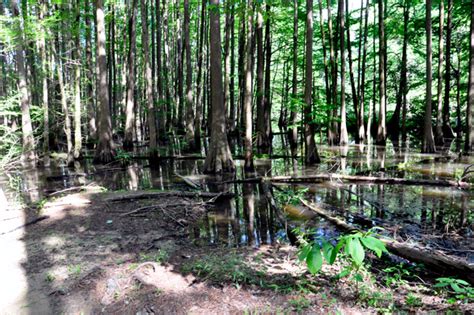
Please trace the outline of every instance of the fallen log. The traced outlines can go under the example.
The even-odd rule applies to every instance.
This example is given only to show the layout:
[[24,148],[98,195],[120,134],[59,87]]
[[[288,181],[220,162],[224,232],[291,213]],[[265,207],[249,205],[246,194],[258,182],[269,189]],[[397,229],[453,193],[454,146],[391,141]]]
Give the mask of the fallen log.
[[[474,264],[470,264],[466,261],[446,254],[438,250],[423,247],[416,245],[410,245],[390,239],[382,238],[381,240],[385,243],[387,250],[396,255],[416,263],[422,263],[427,267],[442,273],[452,273],[461,278],[464,278],[473,284],[474,284]],[[322,209],[313,204],[312,204],[301,198],[299,199],[304,205],[342,230],[350,232],[353,231],[360,231],[359,229],[338,218],[331,215]]]
[[124,193],[104,199],[105,202],[115,202],[136,200],[145,199],[159,198],[172,197],[195,198],[209,198],[232,197],[236,195],[229,192],[216,193],[206,192],[196,192],[174,191],[166,191],[148,192],[138,191],[136,192],[132,192]]
[[400,178],[388,178],[369,176],[361,176],[338,174],[316,174],[318,175],[295,176],[277,176],[263,179],[272,182],[295,183],[315,183],[332,180],[338,180],[352,182],[364,182],[378,184],[385,184],[416,185],[428,186],[449,187],[456,187],[466,189],[474,188],[472,184],[467,182],[451,180],[410,179]]

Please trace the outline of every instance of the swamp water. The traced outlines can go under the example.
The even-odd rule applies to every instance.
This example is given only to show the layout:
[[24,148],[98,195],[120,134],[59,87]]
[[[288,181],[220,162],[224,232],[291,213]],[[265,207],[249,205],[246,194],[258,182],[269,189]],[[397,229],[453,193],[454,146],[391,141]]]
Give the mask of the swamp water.
[[[289,241],[288,231],[295,227],[313,228],[318,236],[331,237],[337,236],[337,232],[332,226],[309,211],[298,207],[285,207],[289,216],[276,214],[257,183],[229,183],[233,178],[201,175],[204,159],[163,159],[158,165],[151,167],[147,160],[132,160],[125,163],[118,162],[105,166],[94,166],[89,159],[75,163],[74,167],[67,167],[60,160],[50,167],[13,172],[0,176],[0,185],[6,191],[8,200],[21,199],[28,203],[40,203],[43,198],[53,193],[73,187],[88,185],[99,185],[110,191],[150,189],[167,190],[193,190],[186,181],[190,181],[204,191],[218,192],[227,191],[234,192],[236,197],[219,201],[190,232],[191,241],[231,246],[255,246]],[[376,226],[384,227],[385,234],[409,241],[420,242],[435,249],[442,249],[451,254],[467,258],[470,262],[474,262],[474,191],[443,187],[375,184],[364,183],[350,184],[334,180],[317,184],[279,185],[273,188],[273,193],[280,206],[288,201],[290,195],[301,195],[333,213],[343,217],[349,222],[365,229]],[[427,155],[416,153],[406,149],[354,145],[345,147],[318,147],[324,163],[316,167],[305,168],[297,159],[262,157],[255,160],[255,173],[245,177],[289,175],[308,175],[328,172],[355,175],[360,174],[365,175],[419,179],[454,179],[467,166],[474,163],[474,158],[452,156],[446,159],[447,154]],[[243,179],[243,160],[236,160],[236,179]],[[280,142],[278,153],[285,153]]]

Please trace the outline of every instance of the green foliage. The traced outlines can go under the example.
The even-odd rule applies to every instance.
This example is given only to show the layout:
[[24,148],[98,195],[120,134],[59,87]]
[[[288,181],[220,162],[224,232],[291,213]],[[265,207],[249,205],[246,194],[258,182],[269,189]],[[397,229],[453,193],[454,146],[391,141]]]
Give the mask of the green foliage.
[[385,268],[383,270],[386,274],[384,278],[386,287],[397,286],[406,285],[408,282],[403,278],[405,277],[409,277],[411,276],[411,272],[407,269],[404,263],[402,263],[398,264],[398,265]]
[[406,298],[405,301],[406,305],[412,307],[418,307],[422,305],[422,303],[421,298],[417,296],[412,293],[409,293]]
[[[301,245],[298,254],[298,260],[306,262],[309,271],[313,274],[318,273],[323,264],[323,257],[329,264],[333,264],[338,256],[339,257],[350,264],[338,277],[344,277],[348,275],[353,271],[358,271],[363,265],[366,255],[367,250],[372,251],[376,256],[380,258],[383,252],[387,253],[384,243],[374,236],[373,230],[364,233],[360,232],[356,232],[339,237],[338,243],[334,246],[327,240],[307,240],[307,234],[296,228],[295,232],[299,234],[299,240]],[[362,281],[362,277],[359,273],[354,276],[357,281]]]
[[299,313],[308,308],[311,306],[311,301],[308,299],[302,296],[289,300],[289,303],[295,312]]
[[449,295],[450,297],[448,300],[449,303],[454,303],[458,301],[465,303],[470,303],[474,302],[474,288],[467,282],[461,279],[452,278],[448,277],[444,277],[440,278],[437,278],[437,283],[433,286]]
[[132,158],[132,155],[128,152],[121,149],[117,149],[116,153],[116,157],[115,158],[119,161],[124,162],[122,163],[130,162]]

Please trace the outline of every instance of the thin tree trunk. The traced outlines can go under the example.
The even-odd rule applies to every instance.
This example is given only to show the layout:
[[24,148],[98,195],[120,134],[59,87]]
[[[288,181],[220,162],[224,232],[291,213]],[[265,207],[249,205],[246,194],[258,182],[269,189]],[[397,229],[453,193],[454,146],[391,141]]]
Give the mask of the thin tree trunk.
[[[353,70],[352,47],[350,32],[349,8],[349,1],[345,0],[346,9],[345,9],[347,26],[345,28],[347,35],[347,42],[348,60],[350,80],[352,96],[352,102],[354,107],[354,111],[356,119],[356,143],[361,143],[361,138],[359,132],[360,127],[359,110],[359,98]],[[360,60],[360,53],[359,58]]]
[[114,157],[114,145],[112,135],[112,126],[109,105],[108,94],[107,73],[106,50],[105,44],[106,40],[105,31],[105,23],[103,7],[103,0],[96,0],[96,16],[97,44],[98,84],[97,94],[98,94],[99,109],[98,132],[98,144],[95,155],[94,161],[98,163],[109,163]]
[[468,153],[474,149],[474,129],[473,125],[474,117],[474,111],[473,107],[474,101],[474,2],[471,2],[471,15],[470,38],[469,65],[468,97],[466,111],[466,129],[465,148],[464,146],[465,153]]
[[426,0],[426,16],[425,20],[426,34],[426,88],[425,111],[424,126],[422,148],[422,153],[431,153],[435,152],[434,138],[433,134],[431,118],[432,118],[432,37],[431,14],[431,0]]
[[203,46],[206,27],[206,8],[207,0],[202,0],[201,9],[200,31],[199,34],[197,70],[196,87],[197,92],[196,95],[196,105],[195,128],[195,141],[196,149],[201,149],[201,131],[203,107],[203,97],[201,97],[201,93],[204,89],[204,84],[202,84],[203,62]]
[[184,49],[186,57],[185,61],[186,63],[186,138],[188,142],[189,149],[193,152],[196,148],[195,141],[194,118],[194,112],[192,78],[191,57],[190,34],[190,29],[189,25],[190,23],[189,0],[184,0]]
[[[43,27],[42,30],[43,34],[40,38],[38,42],[38,47],[40,51],[41,63],[42,87],[42,102],[44,114],[43,121],[43,158],[44,166],[48,167],[50,165],[49,150],[49,106],[48,75],[47,77],[48,69],[47,65],[46,42],[45,38],[46,34],[46,28]],[[39,11],[39,20],[41,24],[44,20],[44,15],[47,9],[47,5],[45,1],[41,1]],[[3,10],[0,10],[0,14],[3,14]],[[4,89],[1,85],[0,89]],[[2,83],[0,81],[0,86]],[[2,96],[0,92],[0,97]]]
[[93,88],[94,77],[93,75],[95,66],[92,59],[92,50],[91,29],[92,27],[90,22],[89,5],[89,0],[85,0],[85,20],[86,30],[85,34],[86,38],[85,41],[85,45],[86,63],[90,68],[86,70],[86,75],[87,79],[86,84],[86,104],[88,120],[88,140],[92,140],[94,141],[97,137],[96,114],[94,103],[95,98],[94,93],[94,86]]
[[230,101],[230,75],[231,59],[230,48],[231,28],[233,24],[233,17],[231,13],[230,7],[232,6],[231,1],[225,1],[225,21],[224,32],[225,34],[224,47],[224,99],[225,102],[227,125],[230,129],[230,114],[231,116],[230,109],[231,106]]
[[[30,108],[31,104],[30,95],[28,89],[24,56],[24,45],[23,32],[20,21],[18,19],[15,24],[16,29],[19,35],[19,40],[16,49],[15,59],[17,67],[18,82],[18,86],[21,96],[20,100],[22,117],[22,160],[27,163],[34,163],[36,160],[35,148],[33,132],[30,113]],[[15,17],[19,17],[18,0],[11,0],[12,15]]]
[[82,143],[81,120],[81,55],[80,32],[80,4],[79,0],[76,4],[76,19],[74,27],[75,31],[75,60],[76,63],[74,69],[74,147],[73,156],[75,160],[81,158],[82,152]]
[[[362,62],[361,67],[359,67],[360,74],[359,79],[360,77],[360,82],[358,85],[358,90],[360,103],[359,118],[358,116],[359,122],[359,138],[364,142],[366,141],[365,118],[365,81],[366,75],[367,53],[368,31],[369,10],[370,4],[369,0],[367,0],[365,7],[364,28],[363,41]],[[366,128],[369,129],[369,127]]]
[[443,114],[443,133],[445,138],[453,138],[455,137],[450,121],[450,95],[451,67],[451,45],[452,27],[453,29],[452,22],[453,0],[448,0],[447,15],[446,45],[446,58],[444,95]]
[[209,11],[210,19],[210,50],[211,82],[212,116],[211,135],[209,150],[204,165],[204,172],[211,173],[217,173],[234,171],[235,167],[232,158],[227,138],[225,115],[225,109],[223,95],[222,66],[220,28],[219,9],[219,0],[210,0],[210,4],[214,9]]
[[340,120],[341,118],[340,129],[340,145],[346,145],[348,142],[348,136],[346,119],[347,119],[346,115],[345,92],[345,30],[345,9],[344,0],[340,0],[338,5],[339,11],[338,15],[339,17],[339,26],[340,30],[339,33],[341,57],[341,75],[340,73],[341,81],[341,113]]
[[150,61],[148,40],[147,13],[145,0],[141,0],[141,4],[142,36],[142,46],[144,57],[143,63],[144,61],[145,90],[145,97],[147,105],[148,113],[149,142],[149,148],[150,158],[155,158],[158,154],[157,139],[156,117],[154,104],[155,102],[153,92],[153,86],[152,73]]
[[253,21],[253,16],[254,12],[253,1],[249,0],[248,5],[247,30],[245,50],[244,71],[244,96],[243,109],[244,115],[245,135],[244,139],[245,145],[245,170],[249,172],[254,170],[253,159],[252,136],[252,123],[253,125],[252,114],[252,59],[253,55],[252,50]]
[[229,123],[230,128],[228,133],[234,134],[237,126],[237,108],[235,100],[235,15],[235,4],[232,4],[231,7],[230,27],[231,33],[231,45],[230,49],[231,53],[230,60],[230,77],[229,90],[230,96],[229,100],[230,104]]
[[[439,9],[439,44],[438,48],[439,52],[438,63],[437,93],[437,112],[436,119],[435,136],[435,140],[436,144],[440,145],[444,145],[442,122],[442,110],[443,102],[442,97],[443,88],[442,84],[443,64],[443,43],[444,21],[444,0],[440,0]],[[450,71],[447,68],[446,71]]]
[[336,39],[333,33],[332,19],[331,8],[331,1],[327,1],[328,19],[328,28],[330,48],[330,55],[331,77],[331,103],[329,104],[332,108],[329,116],[328,123],[329,121],[328,130],[328,143],[331,145],[335,145],[337,141],[338,135],[338,126],[337,122],[335,118],[337,115],[337,58],[335,50],[336,50]]
[[164,101],[163,80],[163,67],[162,48],[163,50],[162,41],[163,38],[162,33],[163,26],[162,25],[162,12],[160,8],[160,0],[155,0],[156,28],[156,37],[157,45],[156,49],[157,81],[156,79],[157,85],[157,97],[159,108],[160,108],[158,118],[158,134],[160,137],[160,139],[165,139],[166,135],[166,113],[167,109]]
[[314,135],[315,137],[312,109],[312,95],[313,81],[312,66],[313,30],[313,0],[306,0],[306,32],[305,36],[306,40],[305,57],[306,66],[305,67],[305,99],[304,116],[305,122],[304,126],[305,146],[305,164],[310,165],[321,162],[319,156],[315,142]]
[[[327,54],[326,39],[324,26],[323,15],[323,9],[322,0],[319,0],[319,20],[321,35],[322,44],[323,52],[324,74],[325,89],[326,97],[326,103],[327,105],[331,104],[331,90],[329,80],[330,80],[329,75],[329,70],[327,58]],[[328,121],[328,133],[330,129],[330,124],[331,111],[330,107],[327,111]]]
[[129,31],[128,40],[129,40],[127,62],[127,84],[126,91],[125,130],[124,149],[131,151],[133,148],[135,113],[135,101],[134,97],[135,83],[135,55],[136,33],[136,13],[137,0],[133,0],[129,9],[130,15],[128,22],[128,33]]
[[264,85],[264,60],[263,37],[263,23],[262,6],[259,4],[256,8],[257,19],[256,24],[255,37],[257,48],[256,86],[256,110],[257,114],[256,121],[257,142],[257,146],[260,150],[263,146],[264,139],[264,132],[263,128],[264,120],[264,97],[263,93]]
[[[293,42],[292,61],[293,65],[292,70],[292,83],[291,104],[295,104],[298,96],[297,93],[297,79],[298,65],[297,61],[298,57],[298,50],[297,52],[298,44],[298,0],[294,0],[294,4],[293,27]],[[297,115],[298,109],[292,105],[291,107],[290,122],[291,126],[290,133],[290,137],[289,137],[292,155],[296,155],[296,152],[298,140]]]
[[266,15],[267,19],[265,25],[265,79],[263,107],[263,129],[262,148],[268,151],[271,147],[272,142],[271,121],[271,104],[272,106],[271,97],[271,57],[272,53],[271,40],[271,35],[270,31],[271,27],[271,9],[270,4],[266,3]]
[[379,112],[378,121],[377,136],[376,143],[380,145],[385,145],[386,139],[386,81],[385,83],[386,78],[385,55],[386,55],[385,38],[385,32],[384,9],[384,0],[379,0],[379,17],[378,15],[379,23],[378,25],[379,29]]

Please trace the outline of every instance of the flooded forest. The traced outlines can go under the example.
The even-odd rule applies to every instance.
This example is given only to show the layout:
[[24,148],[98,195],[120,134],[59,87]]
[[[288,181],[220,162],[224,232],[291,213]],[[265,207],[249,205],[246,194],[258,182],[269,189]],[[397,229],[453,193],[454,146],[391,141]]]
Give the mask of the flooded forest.
[[431,0],[0,0],[0,278],[0,314],[258,314],[262,313],[347,314],[434,313],[471,314],[474,307],[474,1]]

